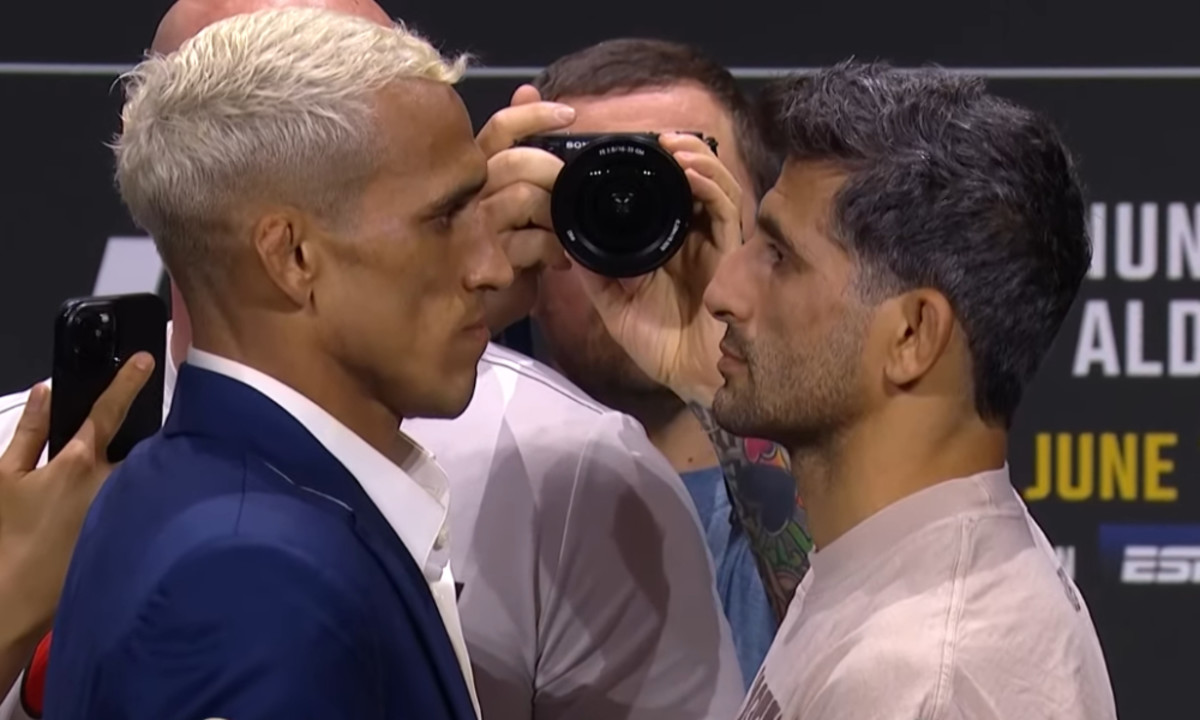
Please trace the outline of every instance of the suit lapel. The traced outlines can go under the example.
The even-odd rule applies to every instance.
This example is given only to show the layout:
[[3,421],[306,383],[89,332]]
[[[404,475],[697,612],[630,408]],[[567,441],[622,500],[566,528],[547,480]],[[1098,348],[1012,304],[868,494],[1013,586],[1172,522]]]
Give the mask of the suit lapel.
[[198,435],[217,438],[245,447],[293,485],[314,492],[350,510],[356,534],[384,570],[397,593],[414,616],[412,625],[425,652],[435,665],[445,699],[457,718],[473,720],[476,716],[459,662],[423,573],[404,544],[356,480],[298,421],[266,396],[241,382],[184,364],[179,373],[172,408],[163,428],[164,435]]

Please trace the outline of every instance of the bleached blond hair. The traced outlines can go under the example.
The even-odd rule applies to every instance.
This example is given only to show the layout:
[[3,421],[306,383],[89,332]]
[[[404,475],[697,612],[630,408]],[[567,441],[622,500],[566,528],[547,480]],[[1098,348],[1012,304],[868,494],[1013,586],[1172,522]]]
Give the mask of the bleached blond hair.
[[381,135],[374,116],[380,91],[400,81],[418,78],[452,85],[461,78],[468,58],[445,59],[430,43],[398,22],[390,28],[366,19],[322,9],[285,7],[237,15],[208,26],[170,55],[151,55],[125,76],[126,100],[122,113],[122,130],[113,144],[118,188],[135,221],[153,236],[174,279],[216,268],[238,204],[252,198],[285,202],[323,215],[343,208],[375,166]]

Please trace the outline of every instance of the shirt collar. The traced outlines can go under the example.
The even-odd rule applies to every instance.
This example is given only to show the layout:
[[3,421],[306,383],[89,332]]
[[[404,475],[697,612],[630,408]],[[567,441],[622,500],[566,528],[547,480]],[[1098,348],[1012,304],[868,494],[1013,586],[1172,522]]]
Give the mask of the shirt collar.
[[173,322],[169,320],[167,324],[166,343],[166,366],[164,370],[163,414],[164,418],[169,414],[170,405],[172,400],[177,379],[178,370],[172,352]]
[[441,578],[448,560],[448,482],[444,473],[427,452],[398,429],[398,435],[406,451],[404,461],[397,465],[305,396],[280,381],[240,363],[193,348],[189,348],[186,362],[192,366],[222,375],[250,386],[273,401],[294,418],[356,479],[404,544],[431,582]]
[[1008,466],[1006,462],[1002,467],[966,477],[943,481],[912,494],[878,511],[823,548],[809,555],[816,582],[828,587],[869,568],[872,559],[881,556],[884,550],[895,546],[905,538],[936,522],[962,513],[1001,510],[1020,512],[1024,510],[1011,485]]

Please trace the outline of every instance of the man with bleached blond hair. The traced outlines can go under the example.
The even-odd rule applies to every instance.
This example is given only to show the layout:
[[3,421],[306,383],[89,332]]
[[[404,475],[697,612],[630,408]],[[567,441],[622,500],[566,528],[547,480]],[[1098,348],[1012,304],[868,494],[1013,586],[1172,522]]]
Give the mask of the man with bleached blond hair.
[[122,131],[115,145],[118,186],[135,220],[153,236],[191,319],[191,347],[177,377],[172,407],[162,432],[139,446],[105,484],[85,523],[60,603],[46,686],[45,716],[66,719],[320,718],[469,720],[479,715],[448,564],[447,479],[427,453],[397,429],[406,417],[454,417],[472,398],[477,363],[489,339],[481,296],[510,284],[513,272],[493,233],[482,231],[477,198],[488,174],[465,108],[452,86],[464,69],[405,28],[320,9],[291,7],[237,15],[208,26],[170,55],[153,55],[128,76]]

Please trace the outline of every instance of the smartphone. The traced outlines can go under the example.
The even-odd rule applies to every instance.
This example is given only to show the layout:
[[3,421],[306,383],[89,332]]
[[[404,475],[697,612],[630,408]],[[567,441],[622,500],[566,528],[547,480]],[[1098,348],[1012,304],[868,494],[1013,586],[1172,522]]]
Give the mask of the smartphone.
[[140,293],[114,296],[75,298],[63,303],[56,319],[52,379],[49,455],[52,459],[76,434],[90,413],[95,402],[108,387],[123,364],[135,353],[144,351],[152,355],[155,361],[153,373],[130,407],[124,422],[108,447],[108,460],[114,463],[123,460],[135,445],[158,431],[162,424],[164,383],[166,358],[167,310],[165,302],[155,294]]

